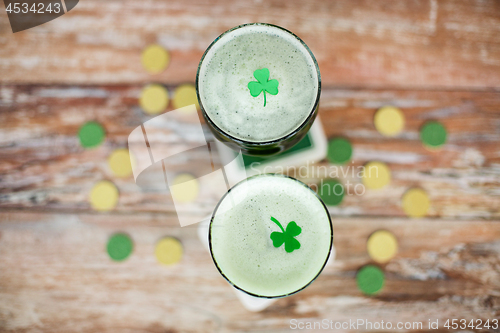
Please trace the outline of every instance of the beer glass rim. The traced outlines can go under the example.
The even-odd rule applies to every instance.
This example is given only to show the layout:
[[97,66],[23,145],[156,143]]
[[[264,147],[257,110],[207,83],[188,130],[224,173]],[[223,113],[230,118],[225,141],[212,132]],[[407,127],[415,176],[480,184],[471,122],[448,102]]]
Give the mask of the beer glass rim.
[[[333,227],[330,214],[325,204],[317,193],[304,183],[302,181],[286,175],[274,173],[263,173],[265,174],[260,174],[249,177],[239,182],[229,189],[222,197],[217,204],[210,220],[208,238],[210,253],[212,259],[218,271],[224,278],[227,281],[235,288],[251,296],[270,299],[286,297],[297,293],[304,289],[314,282],[322,272],[326,265],[330,257],[333,244],[333,239],[334,235],[333,231]],[[313,193],[322,205],[328,218],[330,229],[330,243],[328,253],[324,262],[321,268],[315,276],[310,281],[300,288],[289,293],[273,296],[265,296],[256,294],[248,291],[234,284],[221,270],[214,257],[212,246],[212,227],[214,218],[221,203],[230,192],[236,187],[253,178],[261,177],[264,176],[268,176],[288,178],[296,182],[300,185],[305,187]]]
[[[197,96],[200,109],[211,126],[232,140],[240,144],[247,145],[265,146],[275,144],[294,136],[295,134],[303,129],[315,115],[315,111],[318,106],[321,92],[321,78],[318,64],[314,55],[310,49],[305,43],[305,42],[292,32],[282,27],[273,24],[256,22],[252,23],[248,23],[239,25],[224,32],[215,39],[207,48],[203,54],[197,69],[196,79],[195,83]],[[305,48],[311,57],[316,69],[318,84],[316,99],[306,119],[295,129],[291,132],[279,138],[272,140],[260,142],[247,141],[242,139],[237,138],[223,130],[218,126],[217,126],[206,112],[201,99],[199,91],[199,76],[201,67],[208,52],[223,36],[235,30],[242,28],[248,26],[271,26],[282,30],[290,34],[300,42]]]

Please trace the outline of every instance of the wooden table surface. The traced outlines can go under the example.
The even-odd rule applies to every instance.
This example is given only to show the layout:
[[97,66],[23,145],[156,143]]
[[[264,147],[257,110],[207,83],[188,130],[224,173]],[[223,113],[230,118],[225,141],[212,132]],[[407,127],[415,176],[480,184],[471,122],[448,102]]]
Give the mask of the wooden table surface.
[[[182,1],[82,0],[75,9],[54,21],[26,31],[12,34],[5,11],[0,12],[0,332],[194,332],[289,331],[291,319],[342,322],[359,319],[390,322],[421,321],[440,320],[440,332],[446,319],[499,319],[500,315],[500,1],[368,1],[204,0]],[[127,135],[150,117],[141,111],[137,99],[144,84],[158,81],[172,90],[181,83],[194,82],[197,65],[204,50],[217,35],[234,26],[253,21],[269,22],[290,29],[306,42],[318,59],[323,85],[319,112],[327,137],[345,136],[354,143],[353,168],[375,159],[388,163],[394,179],[386,189],[346,197],[341,206],[330,208],[335,230],[336,259],[307,290],[277,301],[262,313],[247,312],[213,265],[211,258],[198,240],[195,227],[179,227],[170,194],[140,190],[132,178],[120,179],[112,175],[105,160],[114,149],[127,147]],[[371,261],[366,250],[366,238],[377,229],[391,230],[400,243],[398,255],[383,267],[387,279],[384,290],[375,297],[366,297],[356,288],[355,271]],[[406,130],[396,138],[383,138],[372,125],[375,109],[387,104],[400,107],[406,116]],[[93,212],[87,198],[92,185],[103,178],[115,182],[121,194],[117,208],[109,213]],[[406,218],[400,204],[402,194],[412,186],[424,187],[431,199],[431,210],[425,219]],[[152,43],[159,43],[171,51],[171,66],[163,73],[152,77],[140,66],[141,49]],[[154,256],[154,245],[162,236],[178,236],[186,251],[181,263],[173,267],[160,266]],[[442,121],[449,133],[448,142],[439,152],[425,150],[419,140],[419,127],[429,119]],[[123,263],[112,263],[104,250],[109,236],[118,231],[130,234],[136,246],[131,257]],[[107,133],[105,144],[95,150],[83,150],[75,133],[89,119],[101,122]],[[207,215],[217,198],[209,196],[192,214]],[[306,175],[302,180],[315,184],[322,175]],[[173,144],[183,139],[172,131]],[[193,163],[198,156],[190,156],[184,164]],[[331,166],[325,159],[320,166]]]

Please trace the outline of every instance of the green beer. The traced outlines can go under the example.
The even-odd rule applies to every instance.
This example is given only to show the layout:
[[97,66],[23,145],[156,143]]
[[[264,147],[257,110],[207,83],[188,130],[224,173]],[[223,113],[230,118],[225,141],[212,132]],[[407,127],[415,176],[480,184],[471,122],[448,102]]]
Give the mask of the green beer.
[[280,175],[264,174],[251,177],[235,185],[220,201],[212,216],[209,232],[209,240],[211,255],[220,273],[235,287],[253,296],[269,298],[284,297],[299,291],[311,283],[321,272],[329,256],[333,242],[333,231],[329,213],[320,198],[308,187],[298,180]]
[[320,95],[320,87],[321,83],[319,71],[315,58],[304,42],[287,30],[270,24],[254,23],[236,27],[219,36],[208,48],[202,58],[197,73],[196,84],[199,102],[203,114],[211,130],[218,139],[236,150],[241,149],[245,154],[258,155],[267,155],[274,154],[289,148],[302,139],[309,129],[315,118]]

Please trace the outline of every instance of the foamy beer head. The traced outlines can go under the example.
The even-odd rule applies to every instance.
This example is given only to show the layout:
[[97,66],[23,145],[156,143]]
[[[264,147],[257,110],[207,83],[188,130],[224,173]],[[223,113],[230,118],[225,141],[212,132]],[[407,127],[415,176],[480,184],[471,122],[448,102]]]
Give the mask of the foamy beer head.
[[232,284],[239,289],[253,296],[271,298],[288,296],[306,287],[320,274],[329,256],[333,241],[333,231],[328,211],[319,197],[308,187],[298,180],[281,175],[265,174],[251,177],[237,184],[222,198],[212,216],[209,233],[210,248],[213,260],[221,274]]
[[287,30],[273,25],[254,23],[236,27],[219,36],[209,47],[202,58],[198,69],[197,80],[198,97],[204,116],[214,133],[219,139],[235,149],[241,148],[245,154],[264,155],[273,154],[288,148],[300,140],[306,133],[315,118],[320,92],[320,76],[318,67],[313,55],[304,42]]

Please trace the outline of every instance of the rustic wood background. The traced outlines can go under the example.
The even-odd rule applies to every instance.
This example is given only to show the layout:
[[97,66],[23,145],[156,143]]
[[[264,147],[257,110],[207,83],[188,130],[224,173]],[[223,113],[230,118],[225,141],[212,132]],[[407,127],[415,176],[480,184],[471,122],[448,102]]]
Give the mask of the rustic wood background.
[[[489,320],[500,316],[500,1],[367,1],[205,0],[181,1],[81,0],[77,7],[59,19],[27,31],[12,34],[5,10],[0,15],[0,332],[198,332],[289,331],[290,319],[343,321],[353,319],[394,322],[440,320],[441,326],[447,318]],[[179,83],[194,82],[197,65],[204,50],[217,35],[238,24],[257,21],[273,23],[291,29],[308,44],[319,61],[323,82],[320,114],[327,137],[346,136],[354,143],[353,167],[375,159],[387,162],[394,175],[389,188],[346,197],[341,206],[330,209],[334,223],[337,258],[310,287],[297,295],[279,300],[260,314],[246,311],[211,262],[193,227],[179,228],[169,193],[143,192],[129,179],[118,179],[112,175],[105,161],[114,148],[126,147],[129,132],[150,118],[139,109],[137,98],[144,83],[161,82],[173,90]],[[397,257],[383,267],[387,278],[385,289],[375,297],[364,297],[355,285],[355,272],[370,261],[366,251],[366,238],[381,227],[394,232],[401,246]],[[399,106],[407,118],[405,132],[397,138],[386,139],[377,133],[372,122],[375,109],[386,104]],[[101,214],[92,211],[87,199],[91,186],[100,179],[111,179],[120,190],[120,201],[113,213]],[[411,186],[422,186],[430,195],[432,206],[427,219],[406,219],[400,206],[401,195]],[[170,268],[158,265],[154,256],[155,241],[169,234],[182,240],[186,252],[181,264]],[[140,67],[141,50],[150,43],[159,43],[171,51],[171,64],[163,74],[150,76]],[[417,130],[427,119],[438,119],[448,128],[449,142],[437,153],[422,148]],[[136,250],[125,263],[111,263],[105,251],[106,239],[117,230],[131,234]],[[78,128],[87,120],[101,121],[107,132],[106,142],[96,150],[83,150],[76,135]],[[206,215],[216,198],[209,197],[193,214]],[[310,184],[320,180],[316,174],[301,178]]]

